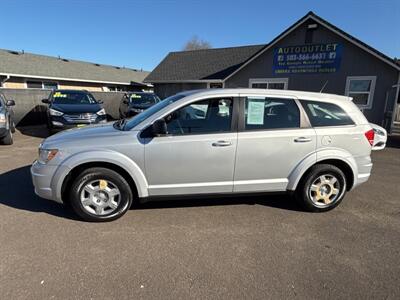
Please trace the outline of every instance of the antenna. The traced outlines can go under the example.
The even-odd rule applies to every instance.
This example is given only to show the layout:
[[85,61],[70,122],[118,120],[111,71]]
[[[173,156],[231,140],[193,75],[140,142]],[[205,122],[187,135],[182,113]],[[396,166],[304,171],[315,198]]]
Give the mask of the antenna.
[[327,80],[322,87],[320,91],[321,94],[328,83],[328,80]]

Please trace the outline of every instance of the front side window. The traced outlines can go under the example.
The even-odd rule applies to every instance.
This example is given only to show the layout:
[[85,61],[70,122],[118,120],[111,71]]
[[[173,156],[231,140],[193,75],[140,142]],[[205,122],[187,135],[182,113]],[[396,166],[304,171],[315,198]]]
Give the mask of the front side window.
[[199,101],[191,104],[179,109],[166,117],[167,129],[168,133],[174,135],[197,134],[227,132],[231,130],[231,125],[233,106],[233,98],[216,98],[214,99],[208,99]]
[[55,104],[96,104],[97,102],[90,94],[82,92],[68,91],[55,91],[52,97],[52,102]]
[[264,97],[248,97],[245,101],[245,129],[248,130],[266,129],[287,128],[296,128],[300,127],[300,115],[299,108],[293,99],[284,99]]
[[185,95],[180,94],[176,94],[165,99],[152,106],[141,113],[128,120],[125,125],[123,130],[130,130],[145,120],[152,116],[152,115],[157,113],[169,105],[185,97]]
[[310,122],[313,127],[330,126],[334,126],[353,125],[354,123],[352,120],[344,110],[338,106],[334,104],[315,101],[309,101],[301,100],[301,103],[308,116]]
[[347,77],[346,86],[346,95],[353,98],[353,102],[357,105],[362,108],[368,108],[372,107],[373,95],[375,87],[376,77],[372,76],[362,76],[360,77]]

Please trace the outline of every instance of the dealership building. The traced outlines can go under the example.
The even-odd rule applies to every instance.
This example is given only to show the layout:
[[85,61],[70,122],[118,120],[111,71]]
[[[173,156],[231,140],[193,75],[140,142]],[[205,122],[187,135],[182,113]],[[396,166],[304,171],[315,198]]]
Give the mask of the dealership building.
[[381,125],[393,132],[398,131],[400,127],[399,91],[400,87],[400,65],[398,60],[389,57],[340,29],[313,13],[310,12],[279,35],[268,44],[236,47],[174,52],[169,53],[144,81],[153,84],[155,92],[163,98],[184,90],[211,88],[236,88],[240,87],[299,90],[330,93],[350,96],[371,122]]

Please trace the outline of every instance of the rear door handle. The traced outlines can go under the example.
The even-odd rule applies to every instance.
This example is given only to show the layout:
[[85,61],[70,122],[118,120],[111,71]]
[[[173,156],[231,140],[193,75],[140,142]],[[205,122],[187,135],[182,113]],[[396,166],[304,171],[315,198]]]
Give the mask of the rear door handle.
[[311,142],[312,140],[311,138],[305,137],[297,137],[299,138],[295,138],[294,141],[294,142],[299,143]]
[[212,145],[214,147],[224,147],[232,145],[232,142],[228,141],[216,141],[218,142],[213,142]]

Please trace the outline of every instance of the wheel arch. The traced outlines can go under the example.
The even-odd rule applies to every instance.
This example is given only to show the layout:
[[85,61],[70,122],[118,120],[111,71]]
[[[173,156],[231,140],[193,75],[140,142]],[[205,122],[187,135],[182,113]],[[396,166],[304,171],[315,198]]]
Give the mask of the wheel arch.
[[312,167],[319,164],[329,164],[338,167],[345,174],[347,185],[347,190],[351,190],[355,183],[358,174],[357,167],[355,160],[351,157],[346,157],[342,155],[344,153],[337,153],[340,155],[322,155],[318,153],[312,158],[309,158],[305,160],[296,167],[289,177],[289,182],[286,190],[295,191],[302,178],[307,175]]
[[132,188],[132,192],[135,193],[139,197],[148,197],[148,184],[143,172],[136,163],[121,153],[113,151],[87,151],[89,152],[78,153],[67,159],[62,165],[63,167],[58,170],[52,180],[52,185],[56,193],[56,200],[65,201],[68,188],[76,174],[85,169],[93,167],[99,167],[108,168],[117,172],[123,176],[128,182]]

